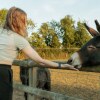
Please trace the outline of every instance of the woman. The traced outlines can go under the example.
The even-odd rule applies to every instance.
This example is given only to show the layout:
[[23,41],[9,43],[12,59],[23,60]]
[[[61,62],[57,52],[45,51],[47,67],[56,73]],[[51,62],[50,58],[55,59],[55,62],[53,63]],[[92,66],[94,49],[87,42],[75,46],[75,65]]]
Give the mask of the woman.
[[40,64],[42,65],[56,67],[65,67],[69,69],[76,70],[78,70],[73,67],[73,66],[66,64],[61,64],[55,63],[45,59],[41,58],[35,50],[31,47],[29,43],[25,38],[26,36],[27,38],[26,24],[27,26],[27,14],[22,10],[18,8],[14,7],[10,8],[7,14],[5,23],[3,28],[0,29],[0,100],[12,100],[12,91],[13,93],[12,84],[12,72],[11,67],[13,60],[17,57],[18,51],[18,49],[25,53],[28,57]]

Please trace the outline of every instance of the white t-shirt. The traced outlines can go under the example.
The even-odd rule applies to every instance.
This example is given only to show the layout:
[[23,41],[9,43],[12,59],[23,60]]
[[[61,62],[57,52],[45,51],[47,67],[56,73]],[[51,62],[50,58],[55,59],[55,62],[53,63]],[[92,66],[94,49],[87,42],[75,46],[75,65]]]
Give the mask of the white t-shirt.
[[18,34],[14,32],[9,30],[9,31],[5,29],[1,28],[0,29],[0,64],[5,64],[12,65],[13,60],[17,57],[18,52],[18,48],[20,50],[30,45],[29,43],[25,38]]

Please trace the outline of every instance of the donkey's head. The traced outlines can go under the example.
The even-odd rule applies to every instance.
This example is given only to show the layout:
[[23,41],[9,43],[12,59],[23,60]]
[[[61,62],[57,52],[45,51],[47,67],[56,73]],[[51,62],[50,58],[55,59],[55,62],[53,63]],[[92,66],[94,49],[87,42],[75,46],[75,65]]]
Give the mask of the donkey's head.
[[81,66],[86,65],[96,65],[100,64],[100,25],[96,19],[95,21],[96,27],[98,31],[95,30],[87,25],[86,23],[84,24],[89,33],[94,37],[86,43],[82,48],[73,54],[72,54],[67,63],[68,63],[78,68],[81,68]]

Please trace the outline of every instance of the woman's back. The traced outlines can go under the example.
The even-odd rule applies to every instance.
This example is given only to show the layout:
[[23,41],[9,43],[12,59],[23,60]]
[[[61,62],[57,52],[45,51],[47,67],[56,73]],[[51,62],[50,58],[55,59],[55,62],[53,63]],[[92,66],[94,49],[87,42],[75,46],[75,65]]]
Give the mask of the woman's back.
[[5,29],[1,28],[0,29],[0,64],[5,64],[12,65],[13,60],[15,59],[18,53],[18,49],[23,49],[24,47],[29,45],[28,41],[18,34],[10,30]]

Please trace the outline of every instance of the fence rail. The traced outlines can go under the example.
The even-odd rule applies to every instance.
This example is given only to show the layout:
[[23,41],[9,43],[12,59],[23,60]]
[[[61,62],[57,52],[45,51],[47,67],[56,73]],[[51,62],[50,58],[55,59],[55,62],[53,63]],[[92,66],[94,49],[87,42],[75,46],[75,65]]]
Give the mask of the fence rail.
[[[22,66],[31,68],[36,67],[41,67],[55,69],[60,69],[56,67],[44,66],[40,65],[36,63],[32,60],[28,59],[24,59],[26,60],[14,60],[13,65]],[[93,67],[89,66],[83,67],[79,70],[82,71],[95,72],[100,72],[100,65],[96,66],[91,66]],[[59,63],[59,62],[64,64],[68,61],[53,61],[58,63]],[[69,70],[67,69],[63,67],[64,68],[59,68],[62,69]]]
[[[22,91],[30,93],[32,95],[33,94],[35,96],[43,97],[47,98],[51,100],[83,100],[81,99],[80,99],[68,96],[57,93],[52,92],[39,89],[28,86],[23,85],[16,83],[13,85],[14,88],[19,90]],[[33,100],[33,98],[31,99]],[[29,98],[29,100],[30,100],[30,99]]]

